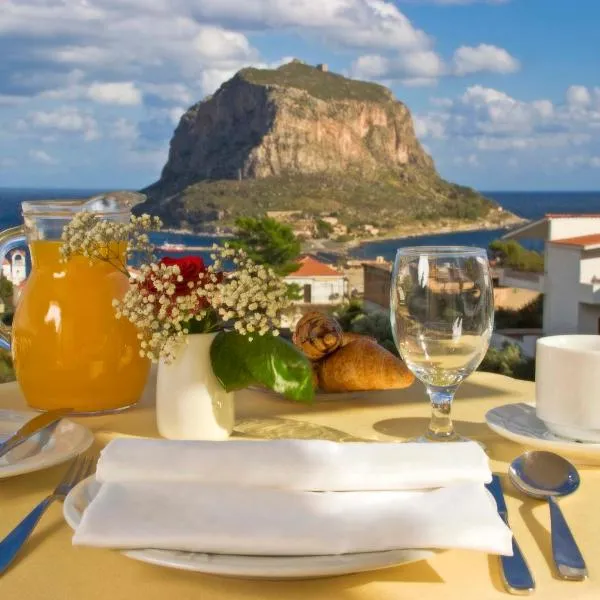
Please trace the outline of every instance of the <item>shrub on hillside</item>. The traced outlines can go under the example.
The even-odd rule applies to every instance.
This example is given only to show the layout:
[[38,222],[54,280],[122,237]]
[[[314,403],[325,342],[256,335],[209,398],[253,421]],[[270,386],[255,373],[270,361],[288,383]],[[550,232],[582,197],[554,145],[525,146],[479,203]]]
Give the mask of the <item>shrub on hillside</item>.
[[490,347],[487,353],[479,368],[480,371],[496,373],[519,379],[535,381],[535,360],[531,358],[524,356],[520,347],[515,344],[505,343],[501,349]]
[[520,244],[514,240],[495,240],[489,246],[489,248],[496,258],[499,259],[502,265],[508,267],[523,271],[534,272],[544,272],[544,260],[541,253],[531,250],[527,250]]

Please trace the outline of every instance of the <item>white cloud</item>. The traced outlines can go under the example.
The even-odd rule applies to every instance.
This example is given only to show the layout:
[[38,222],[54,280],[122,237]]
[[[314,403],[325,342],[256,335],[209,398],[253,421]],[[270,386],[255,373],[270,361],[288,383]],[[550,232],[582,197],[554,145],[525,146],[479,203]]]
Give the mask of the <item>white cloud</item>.
[[403,53],[393,59],[380,55],[364,55],[358,58],[351,67],[352,75],[357,78],[374,79],[399,80],[406,85],[420,86],[433,84],[444,71],[444,64],[440,57],[432,50],[420,50],[416,51]]
[[48,165],[52,165],[57,164],[58,161],[46,152],[43,150],[35,149],[29,151],[29,157],[35,162]]
[[435,84],[439,77],[451,75],[458,76],[464,76],[480,72],[491,72],[504,74],[517,71],[520,67],[519,61],[510,55],[505,49],[490,45],[482,44],[476,47],[461,46],[454,53],[451,65],[446,65],[441,57],[434,51],[430,49],[417,49],[400,53],[395,55],[370,54],[361,56],[354,62],[351,70],[354,77],[383,80],[398,80],[406,85],[419,86]]
[[178,124],[181,118],[186,111],[186,109],[182,107],[178,106],[173,108],[172,108],[168,110],[169,117],[171,121],[174,125]]
[[84,82],[85,74],[77,69],[70,72],[66,78],[63,86],[44,91],[39,94],[40,98],[56,100],[89,100],[101,104],[108,104],[126,106],[135,106],[142,104],[143,94],[133,81],[115,82],[104,82],[96,81],[89,83]]
[[446,136],[444,119],[438,118],[433,118],[426,115],[422,116],[415,115],[414,120],[415,134],[421,138],[444,139]]
[[600,111],[591,106],[586,109],[579,106],[575,111],[570,103],[556,105],[546,99],[527,101],[518,100],[499,90],[476,85],[470,87],[459,97],[451,102],[438,102],[434,100],[432,110],[415,116],[417,134],[424,140],[448,140],[451,144],[459,140],[468,147],[487,152],[524,151],[539,149],[548,149],[581,147],[600,139]]
[[135,141],[139,136],[139,132],[136,124],[124,118],[120,118],[115,121],[110,129],[109,137],[120,140]]
[[293,2],[289,0],[255,0],[244,2],[237,0],[203,0],[195,3],[192,13],[201,19],[219,22],[236,22],[243,28],[269,30],[294,29],[301,28],[304,33],[321,35],[329,41],[353,48],[384,49],[413,49],[427,47],[430,43],[429,37],[422,31],[414,27],[410,21],[393,2],[381,0],[300,0]]
[[586,107],[590,105],[592,101],[592,96],[590,92],[587,87],[579,85],[572,85],[567,89],[566,96],[567,103],[572,106],[579,107]]
[[25,120],[20,123],[21,127],[28,128],[59,131],[65,133],[81,133],[86,141],[91,141],[100,137],[96,120],[90,115],[81,111],[75,107],[63,106],[53,111],[37,111],[29,113]]
[[165,101],[171,101],[189,105],[196,99],[193,94],[189,86],[179,83],[168,83],[164,84],[150,83],[145,83],[143,89],[144,93],[147,94],[153,95]]
[[201,60],[213,61],[238,60],[249,56],[254,52],[246,36],[240,33],[232,31],[228,31],[220,27],[213,27],[201,27],[193,40],[193,48]]
[[103,104],[132,105],[139,105],[142,101],[142,92],[137,88],[133,82],[110,82],[106,83],[94,82],[89,87],[87,93],[90,99]]
[[519,61],[510,55],[507,50],[493,45],[485,44],[481,44],[475,47],[465,46],[460,47],[454,52],[453,61],[454,74],[461,76],[485,71],[506,74],[518,71],[520,67]]
[[[52,85],[55,74],[75,68],[85,72],[85,79],[99,82],[89,89],[94,101],[133,104],[139,103],[139,90],[144,91],[147,85],[169,83],[190,85],[194,98],[210,92],[226,78],[243,66],[260,63],[259,52],[252,46],[245,32],[287,31],[354,49],[413,52],[430,50],[431,40],[424,32],[416,28],[391,0],[254,0],[246,2],[239,0],[153,0],[149,2],[138,0],[4,0],[0,20],[0,33],[11,37],[23,79],[43,72],[44,78],[27,83],[38,92],[57,90],[58,98],[82,97],[79,90],[65,90],[73,85]],[[138,90],[115,88],[114,79],[136,80]],[[22,69],[28,59],[31,63],[31,69]]]

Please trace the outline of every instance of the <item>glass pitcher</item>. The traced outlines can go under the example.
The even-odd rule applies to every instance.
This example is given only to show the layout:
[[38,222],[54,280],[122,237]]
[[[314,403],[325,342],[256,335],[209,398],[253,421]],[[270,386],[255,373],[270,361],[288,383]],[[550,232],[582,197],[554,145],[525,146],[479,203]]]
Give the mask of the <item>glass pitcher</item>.
[[0,233],[0,264],[12,249],[27,244],[31,255],[32,270],[20,294],[13,320],[12,331],[0,324],[0,346],[11,350],[17,379],[26,400],[31,407],[41,410],[69,408],[78,413],[110,412],[131,406],[139,400],[149,373],[150,363],[139,355],[139,342],[136,329],[127,319],[116,319],[112,302],[125,294],[129,286],[127,276],[108,263],[77,256],[61,263],[59,252],[63,227],[80,211],[92,212],[101,218],[117,222],[128,222],[132,207],[145,199],[144,195],[127,192],[116,192],[84,200],[64,201],[35,201],[22,203],[24,226],[13,228]]

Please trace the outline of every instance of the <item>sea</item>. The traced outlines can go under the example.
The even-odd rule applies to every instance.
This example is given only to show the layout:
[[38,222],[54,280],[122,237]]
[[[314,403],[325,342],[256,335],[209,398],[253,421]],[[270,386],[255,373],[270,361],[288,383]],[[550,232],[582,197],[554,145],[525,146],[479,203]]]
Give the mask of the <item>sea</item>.
[[[482,191],[484,195],[495,200],[506,209],[526,219],[538,219],[549,213],[600,213],[600,192],[575,192],[563,191],[551,192],[529,191],[518,192]],[[369,259],[381,256],[388,260],[393,259],[397,248],[415,245],[463,245],[487,248],[490,243],[505,233],[506,229],[496,229],[425,235],[416,237],[369,242],[352,249],[350,253],[353,257]],[[26,200],[84,198],[103,192],[96,189],[46,189],[0,188],[0,230],[17,225],[21,223],[20,204]],[[153,234],[152,240],[156,245],[171,244],[181,244],[202,247],[209,247],[220,239],[211,236],[172,232],[161,232]],[[533,249],[541,249],[540,242],[532,242],[527,245]],[[185,254],[171,250],[162,252],[170,255]],[[193,252],[207,255],[209,252]]]

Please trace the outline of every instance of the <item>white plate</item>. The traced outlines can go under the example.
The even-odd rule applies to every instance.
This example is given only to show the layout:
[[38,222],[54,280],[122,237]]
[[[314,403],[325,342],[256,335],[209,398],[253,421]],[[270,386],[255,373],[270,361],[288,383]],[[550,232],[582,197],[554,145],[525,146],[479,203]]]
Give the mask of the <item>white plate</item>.
[[[314,402],[318,403],[325,402],[329,402],[333,403],[338,402],[367,401],[375,402],[382,401],[389,397],[396,398],[398,393],[401,393],[405,388],[397,389],[373,390],[342,392],[328,392],[316,391],[314,398]],[[267,388],[252,386],[248,389],[270,397],[290,402],[284,395]]]
[[[0,458],[0,479],[40,470],[62,463],[85,451],[93,442],[93,435],[87,428],[67,419],[62,419],[55,426],[36,434]],[[7,439],[26,422],[39,414],[34,412],[21,412],[9,410],[0,410],[0,441]]]
[[[122,552],[126,556],[146,563],[178,569],[223,576],[256,579],[302,579],[344,575],[396,566],[430,558],[436,552],[429,550],[401,549],[389,551],[340,555],[291,557],[226,555],[188,552],[172,550],[143,549]],[[83,513],[100,488],[93,475],[79,484],[70,492],[65,500],[63,509],[65,520],[74,529],[79,525]]]
[[491,429],[500,435],[517,443],[536,449],[553,451],[571,459],[578,464],[589,465],[600,465],[600,443],[583,443],[562,438],[549,431],[546,426],[536,415],[535,405],[527,403],[504,405],[491,410],[486,415],[486,422]]

